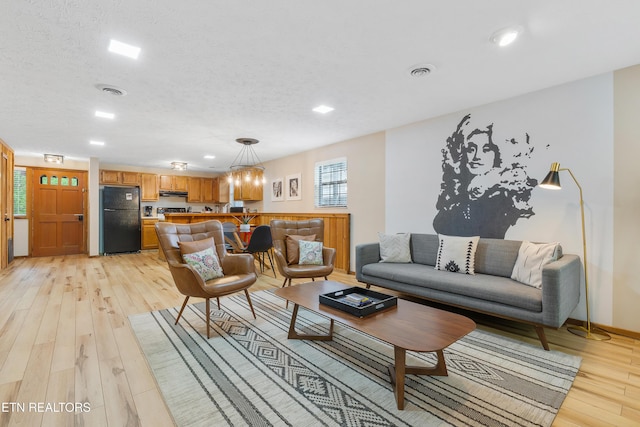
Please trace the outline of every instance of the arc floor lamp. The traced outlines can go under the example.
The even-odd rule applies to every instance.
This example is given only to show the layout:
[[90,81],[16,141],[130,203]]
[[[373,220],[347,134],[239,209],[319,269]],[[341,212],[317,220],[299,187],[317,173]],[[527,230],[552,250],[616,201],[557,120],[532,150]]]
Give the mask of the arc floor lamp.
[[570,169],[566,168],[560,168],[560,163],[553,162],[549,172],[539,186],[543,188],[557,190],[561,189],[559,174],[560,171],[568,171],[577,186],[579,190],[581,218],[583,251],[583,255],[585,282],[585,294],[587,322],[587,327],[580,325],[570,325],[566,328],[576,335],[589,339],[603,341],[612,338],[605,332],[598,328],[592,327],[590,320],[589,300],[588,271],[586,241],[584,207],[582,188]]

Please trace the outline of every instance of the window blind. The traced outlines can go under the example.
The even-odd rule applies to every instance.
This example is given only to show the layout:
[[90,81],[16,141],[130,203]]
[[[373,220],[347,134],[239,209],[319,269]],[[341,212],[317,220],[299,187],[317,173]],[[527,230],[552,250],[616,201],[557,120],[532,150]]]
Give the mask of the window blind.
[[315,204],[316,207],[347,207],[347,161],[345,157],[324,162],[320,162],[315,164],[315,176],[314,180]]

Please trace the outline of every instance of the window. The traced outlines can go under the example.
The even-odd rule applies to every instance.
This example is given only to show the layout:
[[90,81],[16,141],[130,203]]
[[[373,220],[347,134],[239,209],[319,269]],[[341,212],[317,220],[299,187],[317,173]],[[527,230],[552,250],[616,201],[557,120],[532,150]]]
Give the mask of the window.
[[27,195],[26,186],[26,168],[16,167],[14,170],[14,207],[13,212],[14,216],[26,216],[26,199]]
[[346,158],[341,158],[315,164],[315,184],[314,188],[315,196],[315,207],[347,207],[347,162]]

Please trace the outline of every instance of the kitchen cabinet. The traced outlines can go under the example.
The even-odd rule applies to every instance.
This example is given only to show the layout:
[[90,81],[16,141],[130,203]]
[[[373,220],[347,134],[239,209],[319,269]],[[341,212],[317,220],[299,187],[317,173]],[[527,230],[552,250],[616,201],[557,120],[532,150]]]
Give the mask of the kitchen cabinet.
[[202,178],[202,202],[209,203],[219,203],[219,178]]
[[141,188],[140,196],[141,201],[155,201],[159,200],[158,174],[151,174],[144,173],[140,174]]
[[230,203],[230,184],[226,176],[221,176],[223,177],[218,178],[218,203]]
[[188,177],[188,189],[187,202],[203,202],[202,184],[203,178],[193,177]]
[[244,180],[240,182],[240,185],[234,185],[234,200],[253,201],[259,201],[263,200],[263,184],[261,183],[256,184],[252,181],[246,181]]
[[159,190],[170,191],[188,191],[188,176],[170,175],[160,175],[159,186]]
[[189,177],[188,184],[188,192],[187,201],[190,202],[213,203],[219,203],[218,197],[219,195],[219,182],[218,178]]
[[140,173],[136,172],[122,171],[104,170],[100,170],[100,184],[111,185],[125,185],[136,186],[140,184]]
[[148,249],[159,249],[159,244],[156,232],[155,231],[155,225],[158,221],[158,219],[142,219],[142,224],[141,249],[145,250]]
[[140,173],[136,172],[121,171],[121,181],[123,185],[128,185],[135,186],[140,185]]
[[119,171],[101,170],[100,171],[100,184],[121,184],[121,179],[120,178],[121,174]]

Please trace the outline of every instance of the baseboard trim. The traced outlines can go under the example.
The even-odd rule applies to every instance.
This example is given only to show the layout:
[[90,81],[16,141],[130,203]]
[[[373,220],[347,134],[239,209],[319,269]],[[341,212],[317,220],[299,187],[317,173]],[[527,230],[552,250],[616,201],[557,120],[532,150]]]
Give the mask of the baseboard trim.
[[[611,333],[636,339],[640,339],[640,332],[632,331],[620,328],[613,327],[611,326],[598,324],[593,322],[591,322],[592,327],[596,327],[605,331]],[[585,321],[570,318],[565,322],[568,324],[580,325],[584,325]]]

